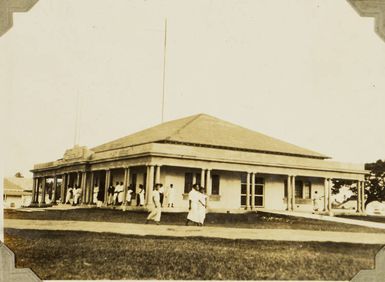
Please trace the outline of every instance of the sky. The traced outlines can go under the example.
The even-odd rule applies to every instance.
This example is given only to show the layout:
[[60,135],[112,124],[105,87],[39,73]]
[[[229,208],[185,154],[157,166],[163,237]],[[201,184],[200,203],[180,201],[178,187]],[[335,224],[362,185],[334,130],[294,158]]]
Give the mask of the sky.
[[205,113],[245,127],[330,156],[337,161],[357,163],[370,162],[385,158],[385,42],[375,34],[373,18],[361,18],[346,1],[324,0],[173,0],[156,1],[98,0],[40,0],[29,12],[14,14],[14,27],[0,38],[0,93],[4,126],[2,139],[3,175],[10,176],[19,171],[29,178],[34,164],[59,159],[74,143],[76,104],[79,96],[79,144],[89,148],[155,125],[161,122],[164,28],[165,17],[168,23],[166,60],[165,121],[201,113]]

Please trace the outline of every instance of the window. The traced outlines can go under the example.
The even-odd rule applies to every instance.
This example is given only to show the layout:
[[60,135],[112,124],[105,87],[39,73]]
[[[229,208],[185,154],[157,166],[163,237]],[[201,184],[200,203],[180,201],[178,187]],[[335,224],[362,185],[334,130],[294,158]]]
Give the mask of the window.
[[264,205],[263,201],[264,189],[264,178],[260,177],[255,177],[254,195],[255,206],[260,207]]
[[212,175],[212,190],[211,194],[214,195],[219,195],[220,185],[220,179],[219,175]]
[[311,199],[311,183],[309,182],[305,182],[303,186],[303,198],[306,199]]
[[193,182],[193,174],[191,173],[185,173],[185,180],[184,193],[186,193],[186,194],[190,192],[192,188]]
[[307,199],[311,199],[311,183],[308,181],[305,182],[301,180],[296,180],[295,183],[295,196],[296,198]]
[[196,182],[195,183],[199,185],[203,184],[201,182],[201,173],[196,173],[195,177],[196,176],[195,180],[196,178]]
[[300,180],[296,180],[295,183],[295,197],[298,198],[302,198],[303,196],[303,182]]

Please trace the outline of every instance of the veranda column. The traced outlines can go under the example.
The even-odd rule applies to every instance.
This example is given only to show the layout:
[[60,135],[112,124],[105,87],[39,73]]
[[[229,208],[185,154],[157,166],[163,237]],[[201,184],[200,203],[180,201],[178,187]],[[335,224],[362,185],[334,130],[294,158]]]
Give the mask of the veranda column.
[[40,185],[41,181],[40,177],[37,177],[36,182],[36,190],[34,202],[37,203],[39,203],[39,196],[40,190],[39,192],[40,188]]
[[159,165],[156,166],[155,177],[155,183],[160,183],[160,170],[161,166]]
[[324,211],[327,211],[328,207],[328,181],[326,177],[324,180]]
[[89,193],[87,201],[88,204],[93,204],[93,195],[95,183],[94,175],[94,171],[91,171],[90,178],[90,182]]
[[82,200],[82,204],[86,203],[85,202],[86,196],[86,188],[87,178],[87,174],[86,172],[82,172],[81,183],[81,188],[82,194],[81,198]]
[[123,194],[123,201],[122,206],[123,204],[123,208],[125,211],[127,200],[126,202],[127,196],[128,186],[130,183],[129,184],[130,174],[130,168],[128,167],[127,166],[124,170],[124,178],[123,185],[124,189]]
[[328,179],[328,209],[329,213],[330,213],[332,209],[331,206],[331,194],[332,180],[330,179]]
[[255,173],[251,173],[251,209],[254,209],[255,207]]
[[36,177],[33,177],[32,192],[32,194],[31,203],[35,203],[36,189]]
[[205,182],[204,184],[205,180],[204,181],[205,177],[205,169],[202,169],[201,171],[200,186],[203,187],[205,186]]
[[46,187],[46,177],[43,177],[42,186],[42,196],[41,203],[44,204],[45,204]]
[[206,193],[207,195],[211,195],[212,191],[211,178],[211,170],[209,169],[207,169],[206,184]]
[[52,203],[55,204],[56,204],[56,198],[57,182],[57,176],[55,173],[54,178],[53,185],[53,189],[52,194],[53,192],[52,199]]
[[365,181],[361,181],[361,194],[362,192],[361,201],[361,212],[365,212]]
[[289,174],[287,177],[287,188],[286,186],[287,190],[287,210],[290,211],[291,209],[291,177]]
[[153,205],[152,198],[154,186],[154,167],[153,165],[149,165],[149,185],[148,183],[149,190],[147,191],[148,195],[147,201],[148,200],[147,204],[148,206],[152,206]]
[[246,208],[247,210],[250,209],[250,174],[251,173],[247,172],[246,183]]
[[356,182],[357,194],[357,205],[356,212],[359,213],[361,212],[361,195],[362,197],[361,188],[360,181],[358,181]]
[[67,174],[64,173],[62,176],[61,189],[61,203],[65,204],[65,193],[67,182]]
[[110,175],[111,171],[110,170],[106,170],[105,181],[104,198],[104,204],[106,204],[107,206],[108,200],[108,188],[110,184]]
[[296,176],[292,176],[291,186],[292,192],[292,211],[296,210],[295,209],[295,180]]

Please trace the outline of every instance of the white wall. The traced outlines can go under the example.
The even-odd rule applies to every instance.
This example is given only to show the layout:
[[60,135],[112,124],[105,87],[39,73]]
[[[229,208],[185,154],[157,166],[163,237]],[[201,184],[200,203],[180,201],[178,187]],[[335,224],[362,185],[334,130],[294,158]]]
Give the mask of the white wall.
[[285,210],[287,206],[284,200],[284,182],[287,178],[286,176],[274,175],[261,175],[265,180],[265,202],[264,200],[265,206],[263,206],[267,209],[278,210]]

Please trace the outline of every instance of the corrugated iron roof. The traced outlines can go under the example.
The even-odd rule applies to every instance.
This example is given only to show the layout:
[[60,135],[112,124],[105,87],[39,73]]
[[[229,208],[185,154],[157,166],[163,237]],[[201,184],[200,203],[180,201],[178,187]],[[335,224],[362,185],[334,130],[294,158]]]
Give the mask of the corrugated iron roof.
[[325,159],[329,157],[320,153],[300,147],[266,135],[234,124],[206,114],[199,114],[163,123],[158,125],[90,149],[96,153],[106,151],[142,144],[158,142],[170,142],[170,143],[216,147],[238,150],[247,150],[272,153],[292,155]]

